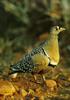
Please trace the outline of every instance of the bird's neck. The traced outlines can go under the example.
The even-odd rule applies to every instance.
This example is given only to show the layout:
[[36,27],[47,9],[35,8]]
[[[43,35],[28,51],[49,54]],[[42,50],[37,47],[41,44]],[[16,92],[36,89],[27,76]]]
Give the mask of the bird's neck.
[[[48,39],[45,44],[44,47],[45,50],[49,56],[51,60],[51,64],[52,63],[54,62],[54,63],[58,63],[59,59],[59,52],[58,39],[58,35],[54,34],[49,34]],[[56,65],[57,64],[55,64],[55,65]]]
[[58,35],[54,34],[49,34],[48,38],[45,44],[46,47],[51,49],[52,47],[54,49],[56,46],[58,50]]

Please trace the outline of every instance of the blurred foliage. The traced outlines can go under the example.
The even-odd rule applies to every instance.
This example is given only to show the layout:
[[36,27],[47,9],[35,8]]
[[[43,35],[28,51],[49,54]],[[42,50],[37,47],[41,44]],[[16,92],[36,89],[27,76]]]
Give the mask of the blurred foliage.
[[[32,32],[36,34],[39,34],[50,30],[50,28],[54,25],[63,25],[64,23],[64,18],[62,14],[62,10],[63,12],[61,5],[63,3],[59,2],[55,2],[55,0],[42,0],[38,1],[40,0],[17,0],[19,1],[13,0],[15,1],[11,0],[0,0],[0,10],[1,16],[0,14],[1,18],[0,17],[1,21],[1,28],[0,30],[4,32],[3,30],[5,26],[5,30],[8,32],[5,34],[16,33],[20,33],[21,31],[25,33],[26,32],[30,33]],[[60,1],[58,0],[56,0],[56,1]]]

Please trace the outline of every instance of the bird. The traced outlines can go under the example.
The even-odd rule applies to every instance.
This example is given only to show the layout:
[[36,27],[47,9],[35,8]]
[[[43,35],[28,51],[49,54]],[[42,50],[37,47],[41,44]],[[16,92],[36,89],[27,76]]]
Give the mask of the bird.
[[45,71],[49,66],[54,67],[58,65],[60,58],[59,48],[58,41],[58,34],[65,30],[66,29],[58,26],[53,26],[51,30],[49,35],[48,36],[47,41],[46,39],[43,43],[39,44],[39,46],[35,48],[33,48],[31,52],[26,54],[25,55],[22,59],[17,62],[17,63],[10,66],[10,75],[14,74],[14,76],[16,76],[18,72],[19,73],[37,73],[37,74],[41,72],[43,69]]

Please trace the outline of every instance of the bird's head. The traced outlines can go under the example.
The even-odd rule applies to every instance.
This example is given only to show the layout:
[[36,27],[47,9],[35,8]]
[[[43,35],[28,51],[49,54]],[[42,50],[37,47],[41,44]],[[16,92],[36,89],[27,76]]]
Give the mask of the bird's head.
[[58,26],[54,26],[51,30],[51,33],[54,34],[58,35],[59,33],[65,30],[66,29]]

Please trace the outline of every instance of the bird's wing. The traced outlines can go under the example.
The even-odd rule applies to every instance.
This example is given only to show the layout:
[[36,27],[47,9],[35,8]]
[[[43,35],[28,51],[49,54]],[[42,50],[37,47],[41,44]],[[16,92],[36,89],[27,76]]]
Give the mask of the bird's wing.
[[33,56],[32,57],[33,62],[35,66],[35,68],[37,68],[41,70],[44,69],[46,69],[47,65],[48,67],[49,61],[48,57],[40,53],[38,54],[36,54]]

